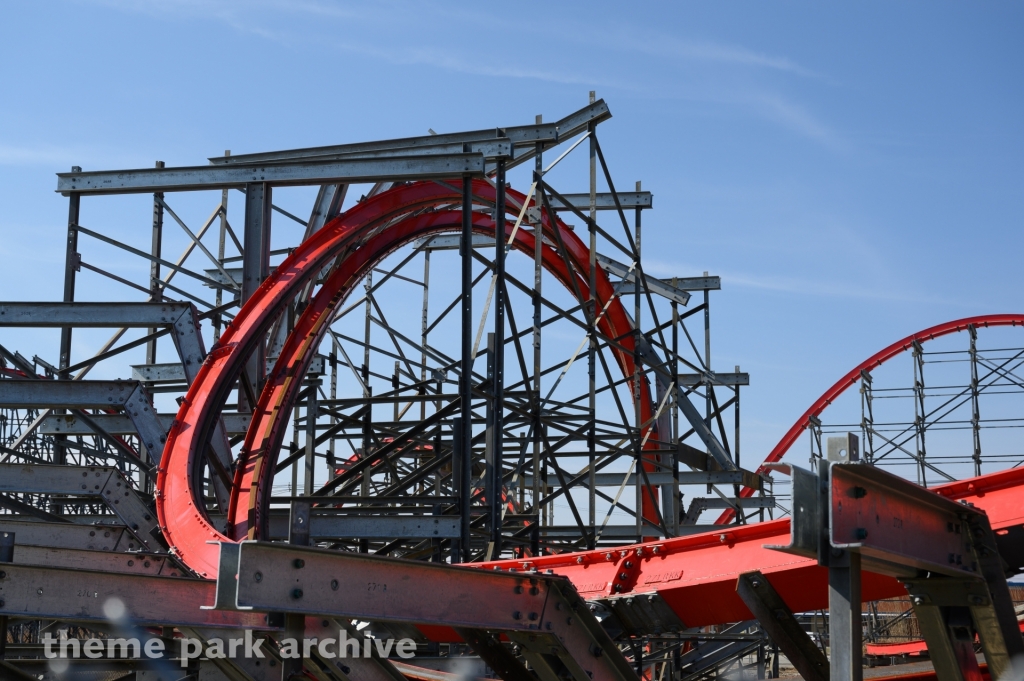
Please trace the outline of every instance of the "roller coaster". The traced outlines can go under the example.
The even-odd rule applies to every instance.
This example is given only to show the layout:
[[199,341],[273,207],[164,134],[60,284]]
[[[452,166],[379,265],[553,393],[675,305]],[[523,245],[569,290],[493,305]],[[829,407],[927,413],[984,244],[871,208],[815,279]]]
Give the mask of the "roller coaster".
[[[808,408],[756,467],[743,467],[739,397],[748,373],[712,370],[711,297],[722,281],[706,272],[659,278],[644,269],[642,215],[654,206],[649,191],[618,191],[597,134],[611,110],[592,96],[589,105],[555,122],[265,153],[217,156],[200,166],[58,173],[57,191],[69,202],[63,301],[0,303],[0,565],[0,667],[7,678],[454,680],[468,675],[530,680],[763,678],[777,675],[783,657],[806,679],[861,679],[863,643],[891,641],[893,624],[872,603],[895,598],[920,626],[904,641],[929,654],[940,681],[1004,676],[1023,647],[1006,580],[1024,569],[1023,455],[1015,429],[1024,425],[1024,314],[982,315],[939,324],[895,342],[849,371]],[[43,638],[99,640],[128,632],[179,647],[187,637],[203,641],[203,650],[168,661],[111,655],[71,660],[46,657]],[[324,637],[333,629],[365,641],[411,638],[416,656],[405,661],[380,653],[343,661],[309,648],[299,658],[281,654],[286,637]],[[217,657],[212,642],[244,633],[266,642],[269,660]],[[843,503],[861,515],[851,537],[840,537]],[[586,192],[561,191],[582,170],[589,171]],[[236,194],[244,207],[237,233],[227,208]],[[56,362],[41,356],[60,329]],[[867,476],[844,488],[844,475]]]

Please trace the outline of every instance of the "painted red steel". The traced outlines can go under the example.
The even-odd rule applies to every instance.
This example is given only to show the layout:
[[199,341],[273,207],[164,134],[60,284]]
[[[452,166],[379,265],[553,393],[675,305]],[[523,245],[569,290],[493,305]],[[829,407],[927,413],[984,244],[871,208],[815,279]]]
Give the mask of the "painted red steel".
[[[1005,326],[1024,326],[1024,314],[993,314],[971,317],[943,323],[913,334],[896,342],[876,353],[852,369],[832,386],[808,408],[771,451],[756,472],[761,473],[768,471],[767,464],[779,462],[808,426],[811,417],[817,417],[844,392],[861,380],[862,371],[870,371],[913,347],[914,342],[921,343],[954,333],[965,331],[972,325],[977,328]],[[716,524],[724,524],[730,522],[734,516],[732,509],[726,511],[716,520]],[[749,497],[756,491],[750,488],[743,488],[740,496]]]
[[[461,212],[449,210],[427,213],[423,210],[447,206],[460,201],[461,179],[446,183],[421,182],[403,185],[356,205],[301,244],[276,270],[242,308],[209,355],[183,401],[168,437],[157,481],[157,511],[164,536],[182,560],[202,576],[216,576],[218,553],[210,541],[229,541],[257,535],[283,431],[280,425],[300,383],[292,379],[304,372],[327,325],[329,314],[367,270],[399,247],[425,235],[461,228]],[[197,487],[199,454],[208,439],[214,420],[257,343],[295,295],[313,277],[340,257],[340,262],[302,314],[263,390],[236,469],[226,530],[216,529],[192,491]],[[555,229],[565,245],[573,272],[552,246],[543,246],[543,265],[564,284],[588,299],[589,250],[566,225],[543,214],[543,233],[555,243]],[[617,340],[621,347],[612,352],[625,377],[633,377],[633,339],[631,322],[604,271],[598,268],[596,297],[599,311],[608,304],[599,324],[602,333]],[[644,378],[640,407],[641,420],[647,424],[653,414],[649,382]],[[532,231],[518,229],[511,247],[532,253],[534,246]],[[477,198],[493,204],[496,189],[485,181],[473,181],[472,190]],[[494,222],[487,215],[473,215],[473,230],[493,234]],[[527,197],[508,189],[510,212]],[[652,490],[645,500],[645,512],[653,514],[657,503]],[[654,436],[646,447],[656,448]]]
[[[827,570],[817,566],[816,561],[768,549],[765,545],[785,545],[789,543],[789,519],[724,528],[720,531],[606,550],[548,556],[519,561],[499,561],[481,564],[484,569],[550,570],[569,578],[584,597],[589,599],[628,594],[658,593],[687,626],[703,626],[744,620],[753,617],[735,592],[738,574],[760,569],[794,612],[798,612],[827,607]],[[968,501],[986,512],[995,531],[1024,525],[1024,469],[1010,469],[933,488],[935,492],[952,499]],[[864,573],[863,596],[865,601],[904,595],[906,590],[894,579],[871,573]]]
[[[282,434],[281,424],[304,372],[335,308],[368,269],[402,245],[426,235],[459,229],[461,212],[445,210],[398,219],[413,210],[454,204],[460,198],[456,189],[432,182],[404,185],[359,204],[302,244],[243,307],[203,366],[182,405],[168,440],[158,478],[158,513],[165,536],[186,563],[205,577],[217,575],[217,551],[208,540],[227,541],[257,534]],[[808,611],[827,605],[827,573],[814,562],[764,547],[788,544],[789,522],[784,519],[691,536],[602,550],[478,564],[482,569],[549,570],[569,577],[585,598],[657,592],[688,627],[743,620],[752,616],[735,593],[736,577],[744,571],[761,570],[794,611]],[[264,388],[237,467],[227,534],[217,531],[191,495],[200,445],[206,441],[213,421],[256,342],[302,286],[340,255],[344,258],[302,314]],[[953,499],[969,501],[987,512],[996,531],[1024,524],[1024,507],[1021,503],[1024,469],[1013,469],[936,487],[933,491]],[[919,342],[976,326],[1024,325],[1024,315],[992,315],[961,320],[933,327],[895,343],[852,370],[815,402],[772,451],[765,463],[778,461],[805,428],[809,417],[818,414],[860,377],[860,370],[874,368]],[[613,299],[601,323],[603,333],[620,339],[625,349],[614,354],[625,376],[632,376],[630,323],[624,309]],[[559,228],[575,271],[576,285],[585,299],[589,294],[582,272],[587,272],[588,253],[585,245],[561,223],[544,222],[545,235]],[[891,578],[869,573],[864,576],[863,593],[866,601],[904,594],[902,586]],[[544,266],[571,289],[572,274],[552,247],[544,247]],[[533,253],[533,232],[519,229],[511,247]],[[598,273],[599,310],[613,291],[603,270]],[[487,215],[474,214],[473,230],[493,234],[494,224]],[[489,183],[473,182],[474,195],[491,202],[495,191]],[[641,412],[645,422],[652,416],[649,385],[643,386]],[[520,193],[508,191],[514,201],[526,200]]]

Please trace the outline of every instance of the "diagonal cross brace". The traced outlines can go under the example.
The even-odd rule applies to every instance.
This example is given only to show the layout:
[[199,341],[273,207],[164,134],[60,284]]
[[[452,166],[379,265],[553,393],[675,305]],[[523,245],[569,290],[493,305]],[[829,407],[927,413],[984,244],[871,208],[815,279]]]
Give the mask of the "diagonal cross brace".
[[79,496],[95,496],[101,498],[116,515],[123,521],[131,533],[150,551],[163,551],[157,522],[155,514],[137,494],[123,475],[113,467],[0,464],[0,492],[7,493],[59,494]]

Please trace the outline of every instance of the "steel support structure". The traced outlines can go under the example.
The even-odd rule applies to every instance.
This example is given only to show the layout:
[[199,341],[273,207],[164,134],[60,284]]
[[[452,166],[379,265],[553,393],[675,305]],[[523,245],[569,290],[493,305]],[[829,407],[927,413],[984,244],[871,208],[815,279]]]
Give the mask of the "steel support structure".
[[[771,570],[773,552],[752,548],[787,533],[785,521],[748,524],[780,512],[769,469],[747,470],[741,466],[739,404],[747,373],[712,369],[710,299],[722,282],[711,275],[654,278],[641,257],[643,211],[654,208],[649,191],[618,191],[597,131],[610,109],[593,95],[587,106],[555,122],[315,148],[213,157],[207,166],[59,173],[57,191],[69,199],[63,299],[60,303],[0,303],[0,528],[15,531],[24,550],[8,574],[20,617],[101,624],[96,604],[75,612],[60,584],[80,578],[126,601],[137,624],[178,628],[210,641],[216,627],[260,629],[269,641],[361,617],[381,626],[457,626],[450,636],[418,634],[423,654],[445,644],[453,657],[471,649],[504,678],[632,678],[636,673],[697,679],[763,650],[766,642],[734,588],[740,571]],[[310,550],[309,560],[386,571],[401,557],[402,570],[457,584],[484,581],[546,590],[552,603],[576,612],[583,638],[557,641],[530,626],[572,627],[547,613],[510,622],[457,618],[486,603],[491,585],[472,591],[480,603],[455,605],[445,617],[382,616],[371,609],[325,609],[331,598],[248,604],[213,596],[210,578],[229,584],[220,561],[239,540],[260,565]],[[1018,364],[977,346],[975,328],[1021,321],[1003,316],[972,321],[970,398],[976,471],[981,471],[982,404],[986,391],[1013,382]],[[82,197],[152,194],[146,234],[125,236],[82,223]],[[822,605],[827,581],[810,561],[787,568],[777,594],[797,612]],[[280,667],[322,678],[395,679],[399,672],[385,660],[356,670],[313,658]],[[15,350],[15,328],[61,328],[56,363]],[[586,192],[561,191],[548,173],[577,148],[589,158]],[[112,328],[115,334],[91,356],[72,356],[75,328]],[[915,395],[921,412],[911,438],[942,420],[922,382]],[[98,276],[124,287],[125,299],[91,304],[90,282]],[[876,574],[861,584],[866,597],[892,596],[894,581]],[[46,599],[32,601],[23,566],[40,565]],[[266,670],[223,663],[216,670],[229,678],[268,678]],[[218,192],[213,213],[193,215],[195,198]],[[294,187],[318,187],[313,207],[298,207]],[[738,545],[750,554],[723,572],[720,557]],[[95,367],[107,377],[128,366],[133,380],[88,380]],[[854,570],[833,590],[855,602]],[[161,617],[147,590],[177,602]],[[164,334],[174,340],[176,362],[156,351]],[[228,216],[228,196],[245,194],[238,220]],[[939,459],[922,448],[916,464],[931,472]],[[796,597],[788,580],[809,580],[815,587]],[[238,606],[265,608],[266,618],[238,615]],[[694,628],[730,622],[717,638]],[[981,526],[995,553],[1007,543]],[[129,580],[121,593],[103,572]],[[187,614],[201,600],[220,609]],[[810,410],[798,431],[822,412],[824,403]],[[862,418],[863,427],[878,439],[876,420]],[[708,510],[724,511],[719,525],[709,525]],[[922,368],[926,336],[914,339]],[[491,572],[433,564],[466,563]],[[285,539],[305,549],[265,543]]]

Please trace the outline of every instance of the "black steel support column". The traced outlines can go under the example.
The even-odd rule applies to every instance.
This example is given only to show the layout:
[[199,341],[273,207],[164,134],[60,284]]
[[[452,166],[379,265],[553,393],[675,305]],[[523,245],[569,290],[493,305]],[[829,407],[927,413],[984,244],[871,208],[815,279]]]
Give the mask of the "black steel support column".
[[462,299],[461,321],[462,325],[460,377],[460,393],[461,411],[459,445],[460,470],[458,495],[461,520],[460,543],[463,562],[469,562],[471,554],[469,545],[470,525],[470,501],[472,477],[472,388],[473,384],[472,289],[472,193],[471,176],[463,175],[462,224],[460,247],[462,279],[461,283]]
[[500,491],[500,479],[497,479],[499,470],[495,465],[495,457],[494,448],[495,406],[493,398],[493,391],[495,383],[495,334],[491,331],[487,336],[486,358],[485,391],[491,393],[492,397],[487,399],[485,410],[485,452],[484,461],[485,467],[484,492],[484,501],[487,507],[487,519],[490,545],[485,559],[489,560],[495,557],[493,539],[495,533],[494,529],[499,525],[500,503],[494,492]]
[[862,681],[863,675],[862,662],[861,583],[861,554],[854,551],[842,551],[842,556],[831,556],[829,568],[829,637],[831,646],[830,681]]
[[[75,296],[76,274],[79,269],[80,258],[77,250],[78,230],[81,197],[80,193],[71,193],[69,197],[69,209],[63,297],[63,302],[67,303],[74,302]],[[70,356],[72,337],[72,326],[62,327],[59,355],[60,378],[65,379],[70,378],[65,371],[70,364]],[[80,167],[74,166],[71,171],[76,172],[82,171]]]
[[[680,441],[679,436],[679,412],[678,407],[679,393],[678,389],[673,389],[671,398],[672,404],[672,428],[671,439],[673,451],[672,458],[672,472],[673,478],[671,512],[671,519],[666,519],[667,527],[674,535],[678,535],[682,503],[679,490],[679,475],[680,471],[679,460]],[[672,309],[672,328],[671,341],[672,345],[671,374],[674,385],[678,386],[679,368],[678,358],[679,330],[680,319],[679,318],[678,304],[674,300],[671,305]]]
[[[597,336],[596,331],[597,297],[596,291],[597,221],[596,193],[597,183],[597,169],[596,124],[592,122],[588,124],[589,144],[589,218],[588,228],[589,242],[588,275],[589,299],[583,303],[586,311],[588,338],[588,425],[587,440],[588,462],[588,525],[587,548],[593,550],[596,546],[596,375]],[[596,100],[596,92],[590,91],[590,103]]]
[[461,417],[454,417],[452,421],[452,489],[453,495],[458,501],[458,508],[460,515],[460,536],[451,542],[451,563],[463,562],[463,547],[468,545],[470,529],[468,509],[468,495],[462,492],[469,487],[464,476],[465,470],[464,461],[466,452],[463,442],[463,423]]
[[502,513],[503,427],[503,383],[505,332],[505,221],[506,196],[505,175],[505,159],[498,159],[495,181],[497,186],[495,212],[495,269],[494,320],[492,402],[491,477],[492,487],[489,491],[492,555],[495,559],[500,556],[501,548]]
[[[11,532],[2,532],[0,535],[0,563],[12,563],[15,545],[15,533]],[[5,659],[8,628],[8,615],[0,616],[0,660]]]
[[[544,190],[538,186],[534,204],[537,208],[535,218],[532,223],[535,238],[534,257],[534,287],[532,292],[533,318],[532,338],[533,342],[533,406],[531,426],[532,432],[532,457],[531,468],[533,479],[531,492],[532,500],[532,511],[535,515],[534,526],[531,532],[531,555],[539,555],[539,534],[538,527],[542,516],[540,506],[541,458],[542,369],[541,353],[542,345],[542,274],[543,232],[540,208],[543,204],[542,194]],[[543,144],[538,142],[536,146],[535,169],[534,177],[539,178],[543,171]],[[538,125],[542,123],[542,118],[539,114],[535,119]]]
[[[258,288],[269,275],[269,253],[270,249],[272,188],[267,183],[248,183],[246,187],[245,221],[244,225],[243,244],[244,249],[240,304],[244,303]],[[262,342],[247,363],[247,373],[255,394],[258,395],[264,378],[266,367],[266,349]],[[244,391],[239,391],[239,399],[240,407],[246,401]]]
[[[162,299],[162,291],[160,285],[160,263],[157,259],[162,258],[162,232],[164,212],[163,205],[164,193],[154,193],[151,244],[151,255],[155,258],[150,264],[150,301],[159,303]],[[157,360],[157,339],[153,338],[147,343],[146,356],[146,364],[155,364]],[[160,168],[166,167],[163,161],[156,161],[155,167]],[[159,330],[151,327],[147,333],[154,334]]]
[[[77,193],[71,193],[69,197],[69,206],[63,299],[66,304],[75,301],[76,274],[79,270],[80,257],[77,248],[81,195]],[[71,377],[67,370],[70,365],[70,356],[72,340],[72,326],[62,327],[59,352],[58,379],[69,380]],[[54,449],[54,464],[65,464],[67,459],[66,436],[60,435],[55,438]],[[63,510],[60,502],[51,504],[51,511],[58,514]],[[72,172],[80,172],[81,168],[74,165]],[[64,413],[63,409],[54,411],[58,414]]]
[[[643,542],[643,508],[645,500],[650,493],[650,488],[644,485],[643,462],[642,448],[643,444],[643,429],[641,407],[641,345],[643,337],[641,329],[642,298],[641,273],[639,266],[641,255],[641,211],[638,207],[635,217],[634,255],[637,265],[634,272],[634,343],[633,358],[634,362],[633,381],[633,399],[636,429],[634,445],[635,451],[636,528],[638,544]],[[638,182],[636,191],[640,191],[640,183]],[[654,421],[647,427],[654,428]]]
[[[288,543],[297,546],[310,546],[310,527],[311,505],[308,501],[293,501],[290,509]],[[284,617],[285,631],[285,637],[289,637],[297,641],[302,641],[305,633],[305,616],[300,613],[285,613]],[[303,658],[283,658],[281,675],[282,681],[301,677],[303,668]]]

